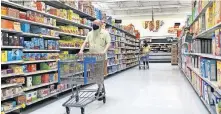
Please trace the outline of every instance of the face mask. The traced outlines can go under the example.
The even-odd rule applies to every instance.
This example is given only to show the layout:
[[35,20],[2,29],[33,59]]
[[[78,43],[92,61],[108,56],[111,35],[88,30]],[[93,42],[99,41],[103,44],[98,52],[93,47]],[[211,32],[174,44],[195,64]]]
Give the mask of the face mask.
[[95,30],[99,29],[99,26],[95,24],[93,24],[93,30]]

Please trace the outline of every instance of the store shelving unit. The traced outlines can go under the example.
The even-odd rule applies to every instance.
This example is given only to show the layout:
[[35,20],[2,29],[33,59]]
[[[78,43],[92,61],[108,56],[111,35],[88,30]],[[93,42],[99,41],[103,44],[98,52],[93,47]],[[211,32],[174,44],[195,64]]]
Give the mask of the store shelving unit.
[[[214,5],[215,1],[208,1],[208,3],[204,5],[206,6],[201,6],[202,8],[198,15],[193,19],[192,23],[188,24],[191,26],[189,26],[182,31],[182,34],[179,40],[178,47],[179,47],[178,54],[178,63],[179,67],[184,74],[199,97],[202,102],[211,114],[217,114],[221,113],[216,109],[219,108],[217,104],[221,103],[220,102],[221,89],[220,86],[221,85],[220,80],[220,67],[219,63],[221,60],[221,56],[216,50],[221,47],[219,47],[220,39],[219,40],[220,35],[221,23],[217,21],[216,23],[215,18],[215,17],[210,18],[213,20],[214,18],[214,23],[212,25],[208,26],[206,24],[209,23],[206,19],[205,25],[205,26],[200,25],[203,23],[199,20],[203,20],[206,16],[209,11],[210,11],[209,8],[214,8]],[[193,41],[189,41],[190,37],[186,37],[190,34],[188,33],[193,33],[192,40]],[[214,102],[213,103],[209,101],[213,100],[213,102],[215,97],[218,100]],[[214,32],[218,31],[218,35]]]
[[[135,35],[131,33],[113,25],[106,23],[106,26],[118,30],[121,34],[110,33],[110,34],[120,38],[112,42],[117,43],[122,43],[127,48],[121,48],[122,53],[119,52],[108,58],[109,59],[118,57],[116,64],[112,64],[106,67],[118,66],[122,66],[117,69],[115,72],[110,72],[106,75],[114,74],[135,66],[139,63],[137,62],[136,49],[139,41],[137,41]],[[20,31],[4,29],[2,27],[1,31],[3,32],[17,34],[20,36],[27,38],[39,37],[40,38],[54,40],[61,40],[61,36],[71,36],[76,38],[85,39],[86,36],[75,34],[62,32],[58,26],[53,26],[48,24],[40,23],[23,19],[2,15],[1,19],[9,20],[19,22],[24,22],[33,25],[46,28],[53,30],[59,34],[58,36],[54,36],[38,34],[24,32]],[[5,0],[1,1],[2,6],[11,7],[23,11],[32,11],[40,14],[47,17],[55,19],[57,23],[67,25],[72,25],[83,29],[87,29],[91,30],[92,28],[90,26],[66,19],[41,11],[15,3],[8,1]],[[11,96],[3,97],[2,101],[18,97],[19,96],[27,94],[30,91],[37,90],[44,87],[49,87],[50,85],[54,85],[59,84],[59,79],[48,83],[42,83],[38,85],[34,85],[27,88],[25,84],[9,84],[1,85],[1,89],[6,88],[18,86],[24,87],[22,93],[13,95]],[[11,50],[14,49],[20,49],[24,53],[59,53],[65,50],[71,51],[75,51],[81,49],[78,47],[58,47],[58,49],[52,50],[29,49],[25,49],[25,47],[21,46],[1,46],[1,49]],[[28,77],[43,74],[53,73],[57,73],[59,69],[51,69],[49,70],[38,70],[34,72],[22,73],[14,73],[0,76],[2,80],[7,78],[24,77]],[[58,1],[43,1],[48,5],[58,8],[68,9],[72,10],[80,16],[86,18],[90,20],[95,20],[96,18],[89,15],[72,7],[57,0]],[[21,60],[17,61],[1,62],[1,65],[7,66],[8,65],[17,65],[38,64],[43,63],[56,62],[61,59],[48,59],[46,60],[39,60],[27,61]],[[66,91],[70,90],[72,88],[66,88],[65,90],[57,91],[46,96],[42,98],[39,98],[36,100],[25,104],[27,105],[31,105],[38,102]],[[11,109],[3,112],[8,113],[22,108],[22,105],[19,105]],[[130,56],[133,55],[133,57],[128,57],[124,61],[121,56]],[[115,51],[119,48],[115,47],[110,49],[110,51]],[[70,76],[74,74],[66,74]],[[79,74],[84,72],[79,72]],[[121,35],[124,34],[124,36]],[[88,50],[88,48],[85,49]]]

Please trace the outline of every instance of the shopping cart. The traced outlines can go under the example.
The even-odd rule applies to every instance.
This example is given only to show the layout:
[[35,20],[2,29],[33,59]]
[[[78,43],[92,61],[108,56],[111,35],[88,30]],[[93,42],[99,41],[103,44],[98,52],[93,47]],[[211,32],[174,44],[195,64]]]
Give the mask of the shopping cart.
[[[70,114],[70,107],[79,107],[81,110],[81,114],[85,114],[85,106],[92,102],[98,100],[102,100],[104,104],[106,101],[105,93],[106,95],[104,84],[103,85],[104,79],[104,67],[105,55],[93,54],[84,54],[80,59],[76,60],[63,60],[59,61],[59,66],[64,70],[60,71],[59,70],[61,78],[66,80],[65,82],[72,85],[72,93],[71,97],[62,105],[66,108],[66,114]],[[81,88],[81,85],[92,84],[94,83],[98,84],[102,84],[103,88],[98,87],[98,89],[85,89]],[[67,74],[71,74],[72,75],[67,75]],[[76,89],[74,92],[74,88]],[[84,71],[79,71],[82,70]]]

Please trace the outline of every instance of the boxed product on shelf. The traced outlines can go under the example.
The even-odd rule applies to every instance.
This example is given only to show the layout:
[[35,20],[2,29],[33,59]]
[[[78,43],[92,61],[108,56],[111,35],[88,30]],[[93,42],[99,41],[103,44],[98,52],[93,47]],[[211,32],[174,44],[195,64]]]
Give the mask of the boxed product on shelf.
[[8,13],[8,7],[1,6],[1,14],[3,15],[7,15]]
[[37,100],[37,94],[38,96],[37,91],[32,91],[28,93],[31,94],[31,100],[33,101]]
[[11,61],[15,61],[22,60],[22,58],[23,54],[21,50],[17,49],[13,49],[12,51],[10,50],[6,51],[2,51],[1,54],[2,60],[0,61],[4,62]]
[[14,108],[14,106],[15,108],[17,104],[16,101],[12,100],[14,101],[7,101],[3,103],[2,104],[2,109],[3,111],[7,111]]
[[210,105],[211,104],[212,106],[213,103],[212,94],[213,96],[212,91],[213,93],[213,88],[207,83],[204,81],[201,83],[203,84],[202,87],[203,95],[202,93],[203,97],[203,98],[206,102],[206,103]]
[[26,103],[26,96],[23,95],[21,96],[16,97],[16,100],[17,104],[20,104],[18,105]]
[[207,78],[208,78],[207,73],[206,75],[206,71],[205,68],[206,70],[205,64],[206,66],[206,59],[204,58],[200,58],[200,71],[202,75],[202,77]]
[[221,88],[221,61],[218,61],[217,59],[217,68],[216,66],[217,70],[217,80],[219,88]]
[[215,106],[215,110],[217,114],[220,114],[221,112],[221,105],[220,107],[221,99],[221,95],[220,97],[219,93],[215,92],[213,92],[211,96],[212,96],[212,100]]
[[50,89],[48,88],[41,88],[43,89],[38,89],[38,93],[37,91],[38,95],[38,98],[42,98],[50,94]]
[[7,55],[7,51],[2,50],[1,53],[1,62],[7,62],[8,61],[7,57],[8,59]]
[[26,99],[26,103],[31,103],[32,101],[32,93],[30,92],[26,93],[25,92]]
[[4,97],[8,97],[18,94],[22,92],[22,88],[20,87],[11,87],[13,88],[8,88],[0,90],[2,91],[2,92],[1,96]]
[[41,78],[41,82],[43,83],[47,83],[51,80],[49,80],[49,77],[50,79],[49,74],[43,74]]
[[216,5],[215,10],[215,14],[214,12],[215,16],[215,24],[217,24],[221,22],[221,1],[219,0],[214,1],[216,2],[215,5],[216,3],[215,7]]
[[14,30],[14,22],[13,21],[5,20],[6,19],[1,19],[1,24],[2,22],[1,27],[2,28],[12,30]]
[[16,83],[24,84],[25,82],[25,78],[23,77],[18,77],[16,78],[8,78],[4,81],[8,84],[11,83],[11,84]]
[[31,87],[32,85],[32,77],[30,76],[31,77],[26,77],[26,87]]
[[221,55],[221,45],[220,42],[221,44],[220,39],[220,34],[221,30],[220,32],[221,29],[217,29],[215,32],[215,55]]
[[40,85],[41,83],[41,75],[35,75],[37,76],[32,76],[32,84],[35,85]]
[[33,72],[37,71],[37,64],[28,64],[27,67],[28,72]]
[[208,77],[210,81],[217,81],[217,72],[216,69],[217,71],[216,65],[217,67],[216,62],[216,60],[210,60],[212,59],[208,60],[207,59],[208,65]]

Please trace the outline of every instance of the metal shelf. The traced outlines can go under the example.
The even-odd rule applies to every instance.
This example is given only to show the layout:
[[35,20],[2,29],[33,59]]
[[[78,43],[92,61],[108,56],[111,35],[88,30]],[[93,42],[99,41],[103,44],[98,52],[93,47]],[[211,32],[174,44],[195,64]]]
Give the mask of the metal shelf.
[[38,85],[30,86],[32,87],[27,87],[23,88],[23,91],[27,91],[31,90],[42,87],[53,84],[59,82],[57,81],[53,81],[55,82],[45,83]]
[[60,52],[60,50],[43,50],[31,49],[24,49],[23,52]]
[[1,98],[1,101],[7,100],[13,98],[23,95],[25,95],[25,93],[23,92],[21,93],[15,94],[11,96],[6,96]]
[[75,34],[63,32],[59,32],[59,35],[64,35],[73,36],[81,38],[86,38],[86,36],[83,36]]
[[51,6],[62,9],[70,9],[74,11],[75,13],[79,14],[80,17],[86,18],[90,20],[95,20],[96,18],[91,16],[91,15],[85,13],[77,9],[73,8],[74,7],[67,5],[69,4],[65,4],[58,0],[53,0],[55,1],[45,1],[45,3]]
[[1,84],[1,88],[6,88],[16,86],[22,86],[22,84],[16,83],[12,84]]
[[11,74],[1,75],[1,78],[6,78],[11,77],[24,75],[24,73],[13,73]]
[[107,67],[109,67],[118,65],[120,64],[114,64],[110,65],[107,65]]
[[195,35],[194,39],[199,38],[212,38],[212,34],[213,34],[215,30],[219,29],[221,26],[221,22],[212,27],[200,33],[196,36]]
[[36,34],[32,33],[28,33],[22,32],[23,37],[24,36],[35,37],[47,38],[54,39],[58,39],[59,41],[60,37],[46,35]]
[[51,70],[42,70],[34,72],[25,73],[22,75],[26,76],[38,74],[47,73],[51,72],[58,71],[58,69],[53,69]]
[[18,31],[14,30],[1,28],[2,33],[3,32],[16,33],[22,33],[22,31]]
[[221,91],[218,87],[218,82],[214,82],[209,80],[206,78],[202,77],[202,76],[199,70],[195,68],[193,68],[193,67],[188,65],[187,67],[191,69],[192,71],[198,75],[198,77],[199,77],[206,82],[213,88],[215,88],[213,89],[221,95]]
[[48,62],[53,62],[58,60],[56,59],[50,59],[46,60],[41,60],[29,61],[24,61],[23,64],[35,63]]
[[209,1],[208,3],[201,11],[193,21],[190,25],[191,26],[205,13],[208,7],[210,7],[213,3],[213,1]]
[[23,19],[16,18],[14,17],[6,16],[2,15],[1,18],[11,20],[18,22],[24,22],[29,23],[33,25],[36,25],[45,27],[55,29],[59,29],[59,27],[46,24],[32,21],[27,20]]
[[18,106],[17,106],[9,110],[3,112],[3,114],[5,113],[6,114],[14,111],[22,108],[22,106],[20,105]]
[[[181,70],[185,76],[192,87],[193,89],[197,94],[203,103],[206,107],[207,109],[210,113],[211,114],[216,114],[216,112],[211,108],[212,107],[208,105],[205,101],[199,94],[198,92],[192,84],[191,80],[187,77],[183,69],[181,67]],[[198,76],[200,76],[199,74]]]
[[23,46],[1,46],[1,49],[23,49]]
[[214,59],[221,60],[221,56],[217,56],[210,54],[196,53],[187,53],[191,55],[201,56],[202,57]]
[[[60,49],[67,50],[78,50],[82,48],[78,47],[59,47]],[[88,49],[90,48],[86,48],[84,49]]]
[[19,64],[23,62],[24,61],[21,60],[17,61],[13,61],[1,62],[1,66],[2,65],[15,64]]

